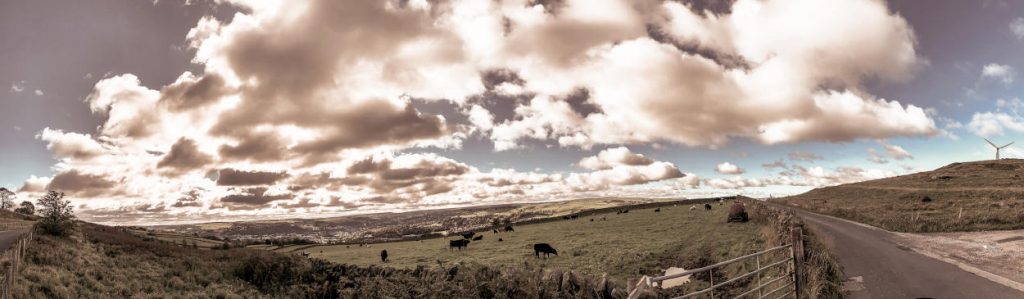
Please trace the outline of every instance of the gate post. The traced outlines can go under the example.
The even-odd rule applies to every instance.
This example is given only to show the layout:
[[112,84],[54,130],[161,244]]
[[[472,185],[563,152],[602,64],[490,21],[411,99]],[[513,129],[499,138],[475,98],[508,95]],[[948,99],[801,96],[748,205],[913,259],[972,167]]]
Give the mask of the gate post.
[[794,274],[794,293],[796,298],[801,298],[801,283],[803,276],[803,271],[805,255],[804,248],[803,231],[801,226],[794,226],[791,230],[792,253]]

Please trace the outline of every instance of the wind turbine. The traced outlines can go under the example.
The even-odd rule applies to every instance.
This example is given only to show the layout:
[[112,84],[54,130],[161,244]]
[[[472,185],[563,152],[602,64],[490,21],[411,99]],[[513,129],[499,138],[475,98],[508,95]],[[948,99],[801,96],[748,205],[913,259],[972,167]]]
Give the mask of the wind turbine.
[[985,137],[986,142],[992,146],[996,151],[996,160],[999,160],[1000,158],[1000,150],[1009,146],[1013,144],[1015,142],[1011,142],[1007,144],[1002,146],[998,146],[993,143],[986,138]]

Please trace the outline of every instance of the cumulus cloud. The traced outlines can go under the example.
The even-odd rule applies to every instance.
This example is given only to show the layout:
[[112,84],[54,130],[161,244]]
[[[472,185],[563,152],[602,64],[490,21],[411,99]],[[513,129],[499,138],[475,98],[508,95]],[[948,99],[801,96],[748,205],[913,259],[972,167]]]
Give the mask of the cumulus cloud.
[[726,174],[736,175],[744,173],[745,171],[744,169],[739,167],[734,164],[728,162],[724,162],[716,165],[715,171],[719,173]]
[[981,74],[983,78],[987,78],[989,79],[996,80],[1004,84],[1008,85],[1014,82],[1016,74],[1015,70],[1012,66],[993,63],[991,63],[983,66]]
[[[921,65],[912,28],[881,1],[743,0],[688,5],[670,1],[658,3],[617,0],[408,2],[404,1],[235,1],[243,10],[227,21],[205,16],[185,36],[200,71],[182,73],[166,86],[148,86],[134,74],[102,76],[86,99],[91,111],[103,119],[94,135],[47,129],[38,136],[59,159],[54,178],[30,178],[23,189],[40,191],[47,186],[73,190],[97,220],[160,213],[186,218],[253,216],[290,212],[329,213],[344,209],[430,206],[589,195],[663,181],[695,187],[701,180],[673,165],[615,146],[579,161],[582,172],[544,173],[495,169],[485,172],[459,161],[426,152],[460,148],[467,137],[489,139],[499,151],[538,145],[586,149],[606,146],[672,144],[717,148],[738,137],[768,144],[814,141],[835,142],[937,134],[937,128],[923,108],[875,96],[863,88],[866,82],[906,81]],[[439,102],[454,106],[450,115],[422,108]],[[12,83],[11,92],[27,90],[23,83]],[[137,203],[140,197],[163,205]]]
[[965,126],[972,132],[983,137],[1003,136],[1007,130],[1017,132],[1024,132],[1024,119],[1014,113],[1013,115],[1003,112],[982,112],[973,114],[970,122]]
[[105,153],[104,148],[94,139],[89,135],[44,128],[44,130],[35,137],[47,143],[47,150],[51,151],[55,157],[60,159],[69,158],[81,160],[87,160]]
[[25,89],[25,81],[15,81],[17,82],[12,82],[9,91],[15,93],[20,93],[24,91]]
[[1024,39],[1024,17],[1019,17],[1012,20],[1009,24],[1009,28],[1013,34],[1015,36],[1019,39]]
[[584,158],[577,164],[583,168],[593,170],[604,170],[613,168],[617,166],[640,166],[649,165],[655,162],[655,161],[641,154],[632,153],[627,147],[617,147],[603,150],[594,156]]

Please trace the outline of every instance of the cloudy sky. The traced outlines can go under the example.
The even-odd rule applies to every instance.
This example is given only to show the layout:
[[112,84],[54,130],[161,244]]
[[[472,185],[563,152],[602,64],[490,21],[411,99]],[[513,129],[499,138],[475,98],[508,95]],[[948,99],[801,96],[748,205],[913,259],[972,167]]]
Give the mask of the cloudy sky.
[[[1024,67],[1024,6],[1006,1],[747,0],[728,1],[590,0],[536,1],[254,1],[0,0],[0,159],[0,186],[17,191],[21,199],[34,199],[47,189],[65,191],[82,219],[107,223],[164,223],[319,216],[601,196],[694,197],[739,193],[757,196],[781,196],[824,186],[927,170],[957,161],[992,159],[983,136],[1002,144],[1024,136],[1019,68]],[[1003,156],[1024,158],[1024,153],[1011,146]]]

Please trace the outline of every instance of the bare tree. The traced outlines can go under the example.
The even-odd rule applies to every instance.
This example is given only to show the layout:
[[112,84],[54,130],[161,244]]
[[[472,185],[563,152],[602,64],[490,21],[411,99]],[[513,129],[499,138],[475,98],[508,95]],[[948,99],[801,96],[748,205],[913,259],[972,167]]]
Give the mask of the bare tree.
[[15,212],[26,215],[34,215],[35,213],[35,208],[34,204],[28,201],[22,201],[19,207],[14,210]]
[[40,227],[47,233],[59,236],[68,234],[73,227],[75,218],[70,201],[64,200],[64,192],[49,191],[46,195],[38,200],[40,207],[42,218],[40,222]]
[[14,201],[15,193],[5,188],[0,187],[0,209],[8,210],[14,207]]

